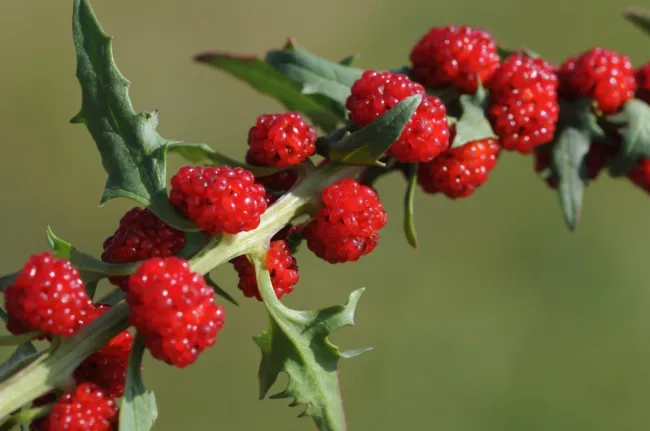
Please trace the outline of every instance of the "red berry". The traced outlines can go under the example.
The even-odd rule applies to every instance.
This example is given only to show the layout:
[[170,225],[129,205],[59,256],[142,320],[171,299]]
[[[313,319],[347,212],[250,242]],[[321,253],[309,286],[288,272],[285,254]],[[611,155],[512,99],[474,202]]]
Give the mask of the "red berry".
[[627,174],[628,178],[632,181],[632,183],[649,193],[650,193],[650,158],[641,158],[638,162]]
[[8,328],[13,334],[34,331],[38,331],[53,335],[71,336],[88,320],[88,315],[92,310],[92,305],[78,272],[67,259],[55,259],[49,251],[30,257],[12,284],[4,290],[5,304],[9,318]]
[[113,399],[95,385],[91,383],[82,383],[71,393],[65,394],[57,401],[49,415],[38,423],[33,424],[33,429],[41,431],[107,431],[117,429],[118,409]]
[[506,149],[524,154],[531,154],[535,148],[552,141],[559,116],[559,107],[557,94],[558,80],[552,65],[539,58],[534,59],[522,54],[514,54],[508,58],[494,76],[490,84],[491,104],[489,111],[489,116],[495,132],[500,138],[502,146]]
[[449,128],[446,116],[446,109],[441,100],[436,97],[426,95],[423,87],[403,75],[387,72],[366,71],[352,86],[351,93],[345,105],[350,112],[350,118],[360,129],[371,123],[387,111],[409,96],[421,94],[422,100],[416,111],[409,121],[398,139],[390,148],[387,153],[403,163],[429,161],[448,148],[449,144]]
[[[612,148],[603,144],[592,143],[586,156],[585,161],[585,167],[588,180],[595,180],[606,165],[608,160],[612,155]],[[551,167],[551,152],[547,149],[534,152],[535,170],[536,173],[540,173]],[[557,183],[551,176],[545,179],[548,186],[554,189],[557,187]]]
[[186,260],[173,256],[166,258],[153,258],[140,265],[129,280],[129,290],[126,299],[131,311],[130,322],[145,339],[146,345],[150,350],[153,357],[180,368],[184,367],[194,362],[205,349],[215,344],[217,334],[223,325],[225,310],[214,302],[214,292],[206,283],[202,276],[191,271]]
[[322,192],[323,206],[319,211],[317,215],[305,228],[303,232],[309,249],[319,257],[330,263],[340,263],[358,260],[362,256],[368,254],[376,247],[379,236],[377,231],[384,227],[387,221],[387,214],[375,191],[371,188],[360,184],[352,179],[344,179],[326,188]]
[[633,97],[636,89],[636,85],[633,67],[629,57],[599,47],[595,47],[575,58],[569,58],[561,67],[559,72],[560,82],[560,90],[562,97],[571,100],[582,98],[589,98],[596,102],[600,111],[604,114],[612,114],[618,111],[626,101]]
[[[166,257],[175,255],[182,250],[185,245],[185,238],[184,233],[167,225],[149,210],[136,207],[129,211],[121,218],[119,226],[115,233],[104,242],[103,247],[104,251],[101,257],[103,261],[116,264],[131,263],[154,257]],[[128,287],[128,277],[110,277],[109,280],[112,284],[117,285],[125,291]]]
[[497,45],[488,32],[474,29],[467,26],[448,26],[432,28],[420,39],[411,52],[410,57],[414,78],[425,86],[431,88],[443,86],[453,86],[467,93],[474,93],[477,88],[477,81],[484,83],[488,82],[499,66],[500,58],[497,52]]
[[187,166],[180,169],[171,181],[172,188],[170,196],[170,200],[177,210],[194,222],[201,228],[214,234],[224,233],[233,234],[254,229],[259,225],[261,216],[267,208],[265,197],[266,192],[263,186],[255,183],[255,178],[252,173],[239,167],[235,168],[226,166],[191,167]]
[[[121,398],[124,392],[128,359],[133,343],[133,337],[129,331],[125,330],[113,338],[106,346],[87,357],[77,368],[74,373],[74,378],[78,383],[89,382],[93,383],[105,391],[108,396],[115,398]],[[110,306],[104,305],[97,305],[96,318],[110,309]]]
[[[285,294],[292,293],[294,285],[298,283],[299,279],[299,274],[296,260],[291,254],[287,241],[283,240],[277,240],[271,242],[266,259],[266,264],[271,277],[271,282],[277,298],[281,298]],[[244,296],[249,298],[254,297],[262,302],[262,298],[258,288],[254,267],[246,256],[239,256],[232,261],[239,276],[238,288],[243,292]]]
[[418,165],[418,183],[426,193],[434,193],[441,192],[452,199],[466,197],[474,193],[475,189],[487,181],[489,172],[495,167],[501,147],[496,139],[485,139],[471,142],[459,147],[449,150],[430,162]]
[[636,73],[637,93],[637,97],[646,102],[646,103],[650,103],[650,61],[637,70]]
[[263,115],[259,116],[254,127],[249,130],[248,139],[249,148],[247,158],[254,161],[254,165],[265,166],[272,166],[283,168],[301,163],[315,153],[316,129],[305,122],[301,115],[295,112],[290,113]]

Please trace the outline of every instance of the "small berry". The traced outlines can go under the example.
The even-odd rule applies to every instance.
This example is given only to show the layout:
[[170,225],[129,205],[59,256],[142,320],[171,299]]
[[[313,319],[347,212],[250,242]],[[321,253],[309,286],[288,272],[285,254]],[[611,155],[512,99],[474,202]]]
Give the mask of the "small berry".
[[574,58],[569,58],[561,67],[559,72],[560,82],[560,94],[569,101],[581,98],[588,98],[593,100],[603,114],[612,114],[617,112],[625,102],[633,97],[636,90],[636,85],[633,67],[629,57],[599,47],[595,47]]
[[[121,219],[117,231],[103,243],[104,252],[101,257],[103,261],[116,264],[130,263],[154,257],[166,257],[174,255],[181,251],[185,245],[185,238],[184,233],[167,225],[149,210],[136,207],[127,212]],[[113,284],[118,286],[124,290],[128,289],[128,277],[110,277],[109,281]]]
[[233,234],[254,229],[259,225],[261,216],[267,208],[265,197],[266,193],[263,186],[255,183],[255,178],[252,173],[239,167],[235,168],[226,166],[191,167],[187,166],[180,169],[171,181],[172,188],[170,196],[170,201],[176,209],[203,229],[214,234],[224,233]]
[[309,249],[319,257],[330,263],[340,263],[358,260],[362,256],[368,254],[376,247],[379,237],[378,230],[384,227],[387,221],[387,214],[375,191],[371,188],[360,184],[352,179],[345,179],[325,188],[322,192],[323,206],[319,211],[315,218],[305,227],[303,233]]
[[650,104],[650,61],[637,70],[635,76],[636,76],[637,90],[637,97],[645,102]]
[[12,284],[7,287],[4,292],[6,309],[9,316],[9,322],[8,329],[14,334],[35,331],[39,331],[51,335],[71,336],[88,320],[88,315],[92,310],[92,305],[78,272],[67,259],[56,259],[49,251],[30,257]]
[[290,113],[263,115],[259,116],[254,127],[249,130],[248,139],[249,150],[247,155],[247,159],[253,160],[255,165],[264,166],[272,166],[283,168],[301,163],[315,153],[316,129],[305,122],[301,115],[295,112]]
[[[612,155],[612,149],[606,145],[593,143],[590,147],[585,159],[585,166],[587,178],[590,180],[595,180],[606,165],[608,160]],[[547,149],[534,152],[535,173],[540,173],[550,168],[551,164],[551,152]],[[557,188],[557,183],[554,178],[549,177],[544,180],[551,189]]]
[[130,322],[145,339],[145,343],[154,357],[178,368],[182,368],[194,362],[200,353],[215,344],[217,334],[223,325],[225,310],[214,302],[214,293],[201,275],[191,271],[186,260],[173,256],[165,258],[153,258],[140,265],[129,280],[129,289],[126,299],[130,309]]
[[[299,274],[296,260],[291,254],[287,241],[283,240],[276,240],[271,242],[266,259],[266,264],[271,277],[272,286],[278,299],[284,295],[292,292],[294,285],[298,283],[299,279]],[[254,267],[245,255],[235,258],[232,262],[239,276],[238,288],[243,292],[244,296],[249,298],[254,297],[261,301],[262,299],[258,286]]]
[[522,54],[515,54],[507,58],[490,83],[491,104],[488,113],[495,132],[500,138],[501,144],[505,149],[529,155],[536,148],[553,140],[559,115],[559,107],[557,94],[558,80],[552,65],[539,58],[535,59]]
[[32,429],[42,431],[108,431],[116,429],[118,417],[118,409],[113,399],[95,385],[91,383],[82,383],[71,393],[63,395],[55,404],[49,415],[37,423]]
[[412,65],[412,72],[415,79],[426,87],[433,88],[444,86],[453,86],[466,93],[475,93],[479,79],[484,84],[489,81],[499,66],[500,58],[497,51],[497,45],[488,32],[479,30],[466,26],[433,27],[421,38],[411,51],[410,58]]
[[453,149],[449,150],[430,162],[418,165],[418,183],[426,193],[435,193],[440,192],[452,199],[466,197],[474,193],[476,189],[487,181],[489,172],[495,167],[500,150],[499,142],[494,139],[483,139],[485,140],[474,141]]
[[351,93],[345,105],[350,112],[350,118],[358,127],[363,128],[375,120],[407,97],[417,94],[422,94],[422,100],[416,111],[409,121],[398,139],[390,148],[387,153],[403,163],[429,161],[448,148],[449,144],[449,128],[446,116],[446,109],[441,100],[436,97],[426,95],[423,87],[403,75],[387,72],[366,71],[352,86]]
[[[89,382],[93,383],[105,391],[107,395],[113,398],[121,398],[124,392],[128,359],[133,343],[133,337],[129,331],[125,330],[116,336],[104,347],[87,357],[77,368],[74,373],[74,378],[78,383]],[[97,305],[96,318],[110,309],[110,305]]]
[[645,157],[640,159],[637,163],[627,174],[628,177],[632,182],[634,184],[648,193],[650,193],[650,159]]

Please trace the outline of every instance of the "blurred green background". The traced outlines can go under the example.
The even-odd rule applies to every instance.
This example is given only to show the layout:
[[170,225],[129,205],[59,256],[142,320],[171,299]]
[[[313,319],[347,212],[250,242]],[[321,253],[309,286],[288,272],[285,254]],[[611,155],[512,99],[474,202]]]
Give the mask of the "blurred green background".
[[[569,234],[562,221],[556,197],[532,172],[532,159],[506,153],[489,181],[475,196],[459,202],[418,194],[416,206],[421,250],[410,250],[401,233],[403,180],[397,176],[381,180],[378,187],[392,216],[376,251],[356,264],[329,266],[303,250],[298,254],[302,281],[286,302],[301,309],[343,302],[352,289],[369,287],[358,308],[357,327],[336,334],[333,341],[347,348],[371,345],[376,350],[340,364],[342,388],[351,430],[433,429],[442,431],[541,430],[639,431],[650,428],[650,225],[650,198],[627,181],[601,177],[587,190],[582,224],[577,232]],[[205,50],[223,50],[260,55],[292,36],[314,53],[336,60],[358,51],[360,67],[390,68],[406,63],[410,47],[430,26],[455,23],[489,28],[501,44],[510,47],[528,46],[554,62],[597,44],[629,54],[637,66],[649,58],[650,40],[618,16],[626,0],[523,1],[419,0],[241,1],[95,0],[93,4],[107,32],[115,37],[115,55],[122,72],[133,82],[131,93],[136,110],[160,109],[163,137],[206,143],[234,157],[243,156],[247,129],[260,113],[280,110],[280,106],[228,76],[192,62],[191,56]],[[97,205],[106,176],[86,128],[67,124],[81,105],[71,33],[71,1],[30,2],[4,1],[0,3],[0,197],[0,274],[14,271],[30,254],[45,250],[44,233],[47,225],[82,249],[99,254],[103,242],[132,203],[114,200],[101,210]],[[195,365],[180,371],[146,358],[144,378],[157,395],[161,414],[156,430],[300,430],[313,428],[283,401],[258,401],[256,376],[259,354],[251,338],[267,325],[262,304],[243,300],[240,308],[228,306],[228,320],[215,348],[205,353]],[[228,265],[214,272],[217,280],[239,298],[234,271]]]

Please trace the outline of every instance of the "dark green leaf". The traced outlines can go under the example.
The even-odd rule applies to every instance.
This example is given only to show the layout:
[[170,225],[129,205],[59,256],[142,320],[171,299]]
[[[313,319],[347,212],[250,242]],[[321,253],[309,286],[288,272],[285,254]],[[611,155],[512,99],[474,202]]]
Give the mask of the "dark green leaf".
[[129,359],[124,396],[120,409],[119,426],[119,431],[147,431],[151,429],[158,415],[155,397],[152,391],[147,391],[142,380],[141,373],[142,360],[145,349],[144,338],[138,334],[135,338]]
[[417,181],[417,164],[410,164],[408,168],[408,183],[404,201],[404,231],[408,242],[413,248],[418,248],[418,243],[414,220],[414,200]]
[[207,163],[211,165],[227,165],[233,167],[241,167],[252,172],[257,176],[263,176],[272,174],[280,170],[274,167],[258,167],[245,164],[215,151],[209,146],[205,144],[177,143],[173,143],[168,146],[168,152],[176,153],[193,163]]
[[322,95],[336,102],[341,108],[345,106],[346,100],[349,96],[351,87],[355,81],[361,77],[363,70],[330,61],[313,54],[300,47],[290,47],[282,50],[270,51],[266,57],[266,61],[281,73],[300,85],[301,90],[303,94],[317,94]]
[[626,8],[623,12],[623,16],[629,21],[635,25],[647,34],[650,35],[650,13],[647,9],[639,8]]
[[264,258],[256,257],[254,261],[258,283],[263,298],[269,314],[269,329],[253,339],[263,352],[259,370],[260,388],[260,399],[264,397],[275,382],[280,372],[286,373],[290,379],[287,388],[270,398],[293,398],[292,406],[301,404],[306,406],[306,410],[299,416],[311,416],[320,430],[336,431],[345,430],[345,419],[339,387],[337,367],[340,358],[351,357],[369,349],[358,350],[343,353],[326,338],[334,331],[342,327],[354,324],[354,312],[363,289],[353,292],[345,306],[336,306],[310,311],[298,311],[287,308],[275,296],[268,271],[262,262]]
[[239,306],[238,302],[226,291],[217,284],[209,275],[205,273],[204,278],[206,282],[214,291],[216,295],[223,298],[234,305]]
[[650,107],[643,101],[636,99],[632,99],[625,104],[620,112],[607,118],[609,122],[620,125],[619,131],[621,138],[621,144],[616,156],[610,161],[609,168],[610,174],[615,177],[625,175],[631,168],[635,166],[640,158],[645,157],[650,157]]
[[30,341],[41,334],[38,332],[31,332],[18,335],[0,335],[0,347],[9,346],[21,345],[25,343]]
[[79,271],[84,281],[96,281],[108,276],[128,276],[135,270],[140,262],[125,264],[112,264],[104,262],[78,250],[69,243],[58,237],[54,234],[50,227],[48,227],[47,234],[47,241],[55,257],[68,259]]
[[346,66],[350,66],[359,58],[359,54],[355,54],[348,56],[343,59],[340,62],[339,60],[339,64]]
[[2,382],[29,364],[42,354],[44,352],[38,352],[32,343],[28,342],[17,347],[17,348],[7,360],[0,365],[0,382]]
[[0,292],[1,292],[8,286],[13,283],[14,280],[18,273],[18,272],[10,274],[0,277]]
[[199,230],[195,226],[178,214],[169,203],[166,191],[166,147],[170,142],[156,133],[157,113],[136,113],[133,109],[128,93],[129,82],[122,76],[113,59],[111,38],[104,32],[87,0],[74,0],[73,31],[77,57],[77,75],[82,91],[82,106],[80,111],[70,122],[85,124],[93,138],[101,155],[103,166],[109,177],[100,204],[119,197],[132,199],[148,207],[169,224],[182,230]]
[[501,59],[502,60],[504,60],[510,56],[516,53],[518,51],[499,46],[498,48],[497,46],[497,52]]
[[94,298],[99,280],[95,280],[91,281],[85,282],[85,289],[88,296],[92,299]]
[[403,100],[376,120],[362,129],[347,135],[337,142],[331,143],[328,149],[328,158],[333,161],[355,165],[384,166],[378,160],[400,136],[412,116],[421,102],[422,95],[413,95]]
[[50,404],[44,406],[36,407],[22,410],[18,412],[13,415],[4,423],[0,427],[0,431],[10,431],[18,426],[27,425],[31,422],[37,419],[45,416],[49,414],[52,409],[54,404]]
[[97,303],[113,306],[125,298],[125,292],[118,288],[117,288],[105,296],[100,299]]
[[462,113],[460,117],[455,124],[455,136],[451,148],[457,148],[471,142],[490,138],[499,139],[493,130],[485,112],[487,100],[487,94],[484,87],[480,86],[474,95],[464,95],[460,96],[460,102]]
[[215,52],[202,54],[195,57],[196,61],[218,68],[251,85],[254,89],[279,101],[289,110],[303,113],[317,125],[328,132],[334,129],[339,121],[344,118],[338,110],[333,112],[328,105],[312,95],[304,94],[301,90],[301,85],[278,71],[265,62],[257,58]]

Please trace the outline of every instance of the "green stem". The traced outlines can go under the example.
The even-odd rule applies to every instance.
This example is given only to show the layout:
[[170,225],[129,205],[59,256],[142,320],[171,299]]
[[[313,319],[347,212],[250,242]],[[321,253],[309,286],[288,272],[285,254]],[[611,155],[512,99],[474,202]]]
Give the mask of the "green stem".
[[[73,337],[64,340],[57,346],[0,385],[0,423],[5,420],[10,414],[38,397],[56,388],[67,388],[72,382],[71,377],[74,370],[86,357],[106,344],[115,336],[128,327],[128,307],[125,301],[121,301],[104,314]],[[194,271],[204,274],[237,256],[248,253],[265,243],[295,217],[302,215],[311,207],[318,204],[320,191],[325,187],[341,179],[358,175],[363,167],[333,164],[312,170],[289,192],[268,209],[263,216],[259,225],[255,230],[234,235],[224,235],[219,243],[212,248],[207,248],[189,261]]]

